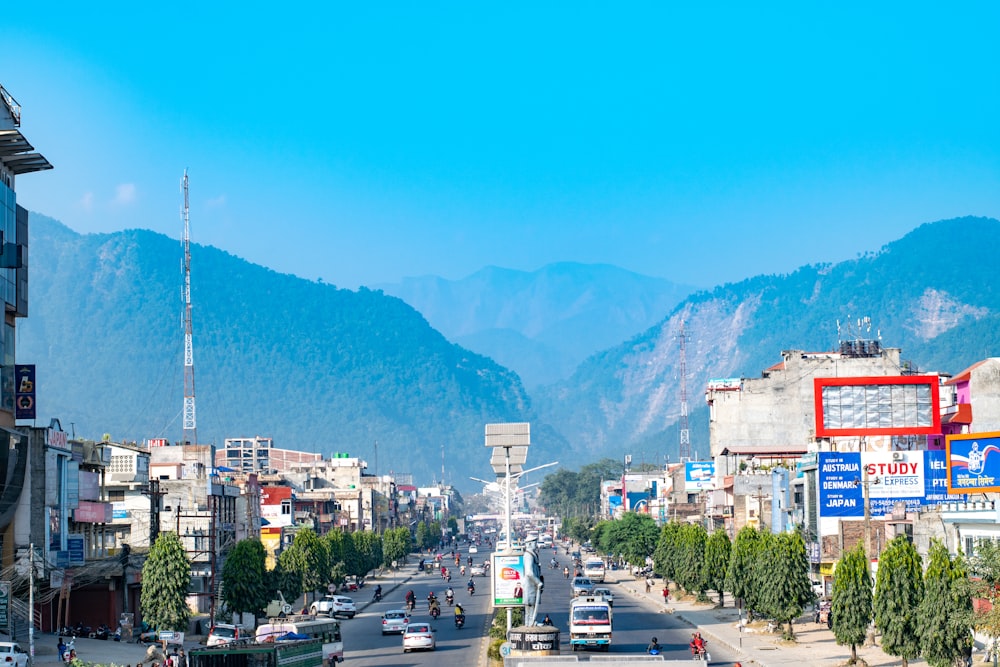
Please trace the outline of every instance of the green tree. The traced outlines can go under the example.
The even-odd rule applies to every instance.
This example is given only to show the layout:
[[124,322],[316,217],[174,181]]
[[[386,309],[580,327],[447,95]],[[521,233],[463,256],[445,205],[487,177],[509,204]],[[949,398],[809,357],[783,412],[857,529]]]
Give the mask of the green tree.
[[351,535],[356,549],[360,555],[358,572],[350,572],[348,573],[361,577],[366,576],[370,571],[382,566],[384,557],[383,553],[382,540],[380,536],[371,531],[357,531]]
[[669,521],[661,530],[654,553],[654,571],[668,581],[676,581],[679,567],[680,555],[681,524],[675,521]]
[[696,592],[703,596],[706,587],[706,583],[702,576],[705,558],[705,549],[707,541],[707,532],[701,524],[683,524],[680,533],[680,558],[676,575],[676,581],[687,593]]
[[859,543],[855,548],[843,554],[835,569],[831,610],[832,628],[837,644],[851,646],[850,664],[857,664],[857,644],[864,642],[872,617],[872,586],[868,561],[863,544]]
[[435,520],[430,523],[428,530],[428,538],[429,542],[428,546],[432,548],[439,546],[441,544],[442,534],[442,530],[440,521]]
[[609,554],[613,548],[610,530],[614,522],[610,520],[601,520],[595,524],[591,532],[591,540],[594,547],[597,551],[603,554]]
[[143,616],[147,623],[158,630],[182,631],[187,630],[190,612],[186,599],[191,579],[191,566],[183,545],[175,532],[162,532],[156,540],[142,569],[142,577],[143,583],[140,598]]
[[447,521],[447,527],[448,531],[452,537],[457,536],[459,528],[458,521],[454,516],[450,516]]
[[801,533],[796,531],[778,534],[765,539],[763,549],[758,558],[759,584],[759,604],[762,610],[780,624],[787,623],[786,637],[794,639],[793,621],[803,612],[806,605],[815,600],[809,577],[809,565],[807,552]]
[[971,655],[972,642],[971,629],[973,620],[971,596],[971,590],[964,561],[960,555],[953,559],[942,541],[933,538],[929,552],[929,562],[924,577],[924,595],[918,608],[917,618],[921,633],[920,642],[922,656],[931,667],[948,667],[960,659]]
[[329,570],[327,574],[327,581],[338,586],[342,585],[346,580],[347,574],[347,568],[345,562],[345,549],[350,551],[350,547],[345,547],[345,542],[351,540],[350,535],[339,530],[332,530],[323,535],[322,539],[325,545],[328,560]]
[[276,591],[281,591],[287,601],[292,604],[303,594],[302,579],[293,562],[289,550],[285,550],[279,554],[275,568],[271,571],[268,579],[271,588]]
[[431,547],[428,536],[428,525],[422,521],[417,524],[415,540],[418,548],[424,549]]
[[262,615],[269,600],[268,591],[260,583],[264,581],[266,569],[266,551],[258,538],[243,539],[235,545],[226,558],[222,571],[222,599],[228,609],[235,613],[251,613],[258,617]]
[[717,591],[719,606],[724,608],[724,592],[729,564],[731,560],[732,545],[727,532],[720,527],[710,535],[706,544],[705,555],[702,577],[708,589]]
[[922,560],[907,536],[901,535],[893,539],[880,555],[876,581],[873,607],[875,624],[882,636],[881,647],[887,654],[901,658],[903,667],[920,655],[920,629],[918,624],[917,611],[923,596]]
[[321,540],[312,528],[304,527],[297,531],[291,545],[282,552],[281,557],[286,570],[298,576],[300,581],[299,589],[307,594],[314,594],[321,589],[325,590],[329,577],[330,567],[328,554],[325,542]]
[[614,521],[610,527],[608,540],[614,547],[606,552],[622,556],[630,565],[639,566],[645,565],[647,558],[653,555],[656,547],[660,531],[652,517],[646,514],[640,514],[633,512],[626,512],[621,518]]
[[977,541],[975,548],[975,556],[970,559],[970,569],[977,579],[971,583],[975,597],[990,601],[991,605],[983,605],[975,611],[974,622],[976,629],[992,638],[994,651],[1000,637],[1000,544],[990,539],[982,539]]
[[388,530],[383,536],[383,545],[384,559],[389,566],[394,562],[401,564],[405,561],[407,556],[412,550],[412,539],[409,530],[403,527]]
[[755,587],[755,567],[760,549],[763,540],[761,534],[754,526],[746,525],[737,534],[731,553],[726,586],[736,598],[743,601],[743,605],[749,610],[756,608],[758,591]]

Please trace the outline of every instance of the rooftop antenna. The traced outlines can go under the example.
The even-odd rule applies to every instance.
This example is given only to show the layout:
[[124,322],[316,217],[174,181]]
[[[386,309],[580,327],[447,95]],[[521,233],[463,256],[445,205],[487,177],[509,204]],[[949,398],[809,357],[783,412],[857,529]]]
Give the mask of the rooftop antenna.
[[191,265],[188,174],[185,168],[182,181],[183,201],[182,215],[184,226],[183,242],[184,252],[183,266],[184,274],[183,296],[184,308],[183,318],[184,326],[184,390],[183,413],[183,442],[197,445],[196,426],[195,391],[193,349],[193,336],[191,290]]

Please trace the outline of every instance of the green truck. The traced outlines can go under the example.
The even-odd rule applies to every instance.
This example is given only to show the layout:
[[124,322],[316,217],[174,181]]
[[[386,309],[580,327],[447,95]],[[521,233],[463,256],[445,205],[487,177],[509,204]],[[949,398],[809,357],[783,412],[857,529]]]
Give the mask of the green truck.
[[209,648],[191,650],[188,654],[188,667],[324,667],[322,641],[317,640],[283,641],[259,644],[241,641]]

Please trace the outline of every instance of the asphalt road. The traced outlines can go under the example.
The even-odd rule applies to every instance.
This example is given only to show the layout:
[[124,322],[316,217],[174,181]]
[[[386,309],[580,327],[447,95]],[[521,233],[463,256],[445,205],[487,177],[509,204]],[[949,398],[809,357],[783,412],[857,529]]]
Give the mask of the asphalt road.
[[[451,585],[466,614],[466,626],[460,630],[455,627],[453,609],[446,604],[444,594],[449,585],[437,574],[418,574],[408,583],[395,589],[381,603],[373,603],[351,620],[344,620],[341,625],[345,644],[345,664],[374,666],[444,665],[469,666],[481,664],[491,613],[489,607],[489,578],[476,577],[476,593],[470,597],[465,586],[469,577],[461,578],[456,570]],[[436,632],[437,647],[435,651],[403,653],[401,636],[396,634],[381,635],[381,615],[385,610],[405,608],[404,595],[411,588],[417,597],[417,607],[410,619],[417,621],[430,621]],[[430,591],[435,592],[442,605],[442,616],[436,621],[432,621],[428,613],[427,596]],[[481,553],[473,556],[476,562],[483,562],[489,554]],[[463,563],[468,555],[462,550]],[[452,562],[447,565],[451,570]]]

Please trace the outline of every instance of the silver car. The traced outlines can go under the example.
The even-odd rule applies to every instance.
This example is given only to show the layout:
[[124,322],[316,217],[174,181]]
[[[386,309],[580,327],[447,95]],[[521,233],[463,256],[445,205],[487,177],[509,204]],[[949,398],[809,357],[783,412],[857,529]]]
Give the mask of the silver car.
[[403,634],[410,621],[409,615],[407,611],[403,609],[387,610],[382,616],[381,629],[383,635],[394,633]]
[[594,586],[592,582],[588,577],[579,576],[573,578],[572,587],[573,595],[576,596],[586,595],[590,594]]

